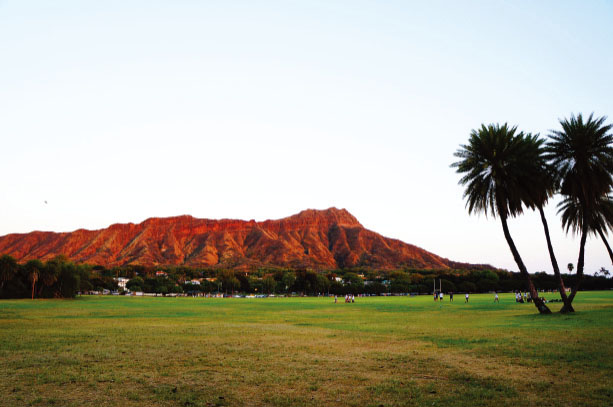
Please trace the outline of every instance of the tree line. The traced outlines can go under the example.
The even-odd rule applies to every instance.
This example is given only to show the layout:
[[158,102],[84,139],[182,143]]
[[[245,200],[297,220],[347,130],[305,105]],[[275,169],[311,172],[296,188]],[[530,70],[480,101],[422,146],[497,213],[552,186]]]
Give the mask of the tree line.
[[[99,292],[106,290],[119,292],[118,277],[128,278],[126,286],[128,290],[166,295],[184,293],[188,294],[213,293],[275,294],[326,295],[404,293],[432,293],[436,280],[436,289],[442,287],[443,292],[469,292],[474,293],[495,291],[504,292],[527,290],[523,274],[502,270],[450,269],[442,270],[405,269],[392,271],[363,269],[318,271],[306,269],[295,270],[262,268],[249,272],[212,268],[202,269],[176,266],[148,267],[133,265],[112,268],[75,264],[60,256],[46,262],[32,260],[20,265],[12,256],[4,255],[0,257],[0,298],[73,298],[79,293]],[[613,279],[603,267],[596,276],[586,276],[582,289],[598,290],[613,289]],[[536,290],[557,290],[557,277],[543,272],[532,274],[531,279]],[[576,282],[577,275],[562,274],[565,284],[571,286]]]
[[68,261],[65,257],[59,256],[46,262],[38,260],[32,260],[20,265],[15,259],[7,255],[2,255],[0,259],[0,298],[73,298],[80,291],[91,290],[99,277],[91,274],[91,267],[86,265],[78,265]]
[[[531,294],[534,303],[541,314],[552,313],[538,293],[532,277],[528,271],[510,233],[508,220],[522,214],[525,209],[535,210],[539,212],[558,291],[563,302],[562,313],[574,312],[572,302],[584,282],[585,247],[587,236],[593,233],[602,240],[613,262],[613,253],[605,236],[613,224],[613,136],[610,132],[613,125],[605,123],[606,117],[594,118],[592,114],[586,119],[581,114],[559,121],[561,129],[551,131],[547,138],[517,130],[517,126],[490,124],[471,131],[468,143],[460,146],[454,155],[461,160],[451,164],[462,176],[459,183],[465,187],[464,196],[469,214],[481,212],[499,218],[507,244]],[[576,272],[572,280],[565,279],[561,272],[550,237],[549,228],[543,208],[554,195],[562,196],[558,208],[562,226],[566,231],[580,235]],[[571,287],[568,294],[566,286]]]

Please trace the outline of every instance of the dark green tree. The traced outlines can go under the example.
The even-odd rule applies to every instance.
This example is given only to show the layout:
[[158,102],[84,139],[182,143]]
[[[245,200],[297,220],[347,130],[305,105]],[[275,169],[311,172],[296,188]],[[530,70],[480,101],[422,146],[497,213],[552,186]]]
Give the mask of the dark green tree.
[[18,267],[16,260],[12,257],[8,255],[2,255],[0,258],[0,292],[6,283],[14,278],[17,273]]
[[55,284],[58,279],[61,269],[62,271],[63,261],[56,259],[52,259],[43,265],[39,260],[32,260],[38,262],[37,266],[40,271],[39,279],[42,284],[39,294],[41,293],[43,288],[47,287],[47,288],[51,287]]
[[568,119],[559,120],[562,130],[552,130],[547,147],[547,158],[559,176],[560,182],[559,192],[566,198],[576,201],[581,209],[577,213],[583,218],[576,223],[581,226],[581,237],[577,265],[576,278],[567,301],[560,312],[573,312],[572,302],[581,285],[584,272],[585,243],[590,230],[590,225],[597,210],[597,206],[602,197],[610,192],[613,186],[613,136],[609,132],[613,125],[605,125],[606,117],[594,118],[592,113],[585,121],[581,114]]
[[468,144],[461,146],[454,155],[461,160],[451,165],[463,176],[458,183],[465,186],[464,195],[469,214],[480,212],[494,217],[498,216],[502,224],[503,233],[518,267],[527,284],[535,305],[540,313],[552,313],[538,295],[527,269],[511,236],[508,226],[508,218],[523,214],[526,199],[534,194],[532,182],[535,176],[533,162],[531,162],[533,147],[530,137],[521,132],[517,133],[517,128],[506,125],[489,124],[471,132]]
[[296,281],[296,274],[293,272],[289,271],[284,273],[282,278],[281,280],[283,284],[284,288],[284,290],[288,292],[291,291],[291,290],[294,285]]
[[142,291],[144,286],[144,281],[140,276],[136,276],[128,281],[126,284],[126,288],[127,288],[131,291]]
[[275,279],[271,276],[267,276],[263,278],[262,282],[262,286],[264,290],[267,294],[269,294],[274,291],[276,284],[276,283]]

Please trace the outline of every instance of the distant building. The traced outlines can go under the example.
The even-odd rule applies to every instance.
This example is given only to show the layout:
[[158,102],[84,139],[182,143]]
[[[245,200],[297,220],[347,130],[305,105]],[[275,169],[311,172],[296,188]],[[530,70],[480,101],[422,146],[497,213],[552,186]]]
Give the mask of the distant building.
[[114,279],[117,283],[119,288],[125,290],[125,291],[129,291],[126,287],[126,285],[129,280],[128,278],[122,277],[114,278]]
[[196,279],[193,279],[189,281],[187,282],[193,285],[200,285],[200,281]]
[[156,272],[156,277],[162,276],[166,277],[167,275],[167,273],[163,271],[159,270],[157,271]]

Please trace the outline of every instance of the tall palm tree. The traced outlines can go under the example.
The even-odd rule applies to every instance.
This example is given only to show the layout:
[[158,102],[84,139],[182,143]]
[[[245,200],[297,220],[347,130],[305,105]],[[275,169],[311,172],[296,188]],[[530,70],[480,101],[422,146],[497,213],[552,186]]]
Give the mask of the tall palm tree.
[[[570,119],[559,120],[562,130],[552,130],[547,147],[547,157],[560,178],[560,193],[565,197],[577,201],[580,208],[581,224],[581,235],[578,260],[576,269],[577,278],[568,297],[568,304],[571,304],[581,284],[584,270],[585,245],[593,213],[597,211],[597,206],[600,198],[611,190],[613,186],[613,136],[609,132],[613,126],[605,124],[606,117],[594,118],[592,113],[585,121],[580,113],[578,116],[571,115]],[[565,304],[560,312],[573,312],[572,307]]]
[[491,124],[470,132],[469,144],[461,145],[454,155],[461,160],[452,164],[460,174],[464,174],[459,183],[465,186],[464,196],[467,200],[466,205],[470,214],[474,212],[482,212],[500,218],[504,235],[521,274],[525,278],[534,303],[540,313],[552,313],[538,295],[527,269],[510,234],[507,221],[509,217],[514,217],[521,214],[528,198],[535,195],[532,181],[536,176],[535,171],[532,140],[522,132],[516,134],[517,128],[506,125]]
[[36,260],[31,260],[26,263],[25,267],[27,278],[31,282],[32,286],[32,294],[31,298],[34,299],[35,285],[39,279],[40,273],[40,269],[38,264]]
[[548,165],[545,153],[544,144],[544,140],[539,138],[538,135],[533,136],[529,134],[525,136],[525,141],[530,144],[529,156],[530,160],[530,165],[534,165],[533,171],[534,175],[530,182],[528,194],[524,199],[525,206],[538,210],[544,230],[548,250],[554,274],[558,282],[558,289],[563,302],[570,308],[572,307],[568,300],[566,289],[554,251],[551,239],[547,220],[544,211],[544,207],[548,201],[555,193],[559,184],[559,179],[553,167]]
[[[588,233],[592,233],[599,236],[603,242],[613,264],[613,252],[605,235],[609,229],[613,228],[613,198],[608,194],[599,198],[591,215],[590,223],[588,225]],[[579,234],[582,229],[582,222],[583,218],[579,201],[568,196],[558,204],[558,214],[561,214],[562,226],[568,234],[570,230],[574,234]]]

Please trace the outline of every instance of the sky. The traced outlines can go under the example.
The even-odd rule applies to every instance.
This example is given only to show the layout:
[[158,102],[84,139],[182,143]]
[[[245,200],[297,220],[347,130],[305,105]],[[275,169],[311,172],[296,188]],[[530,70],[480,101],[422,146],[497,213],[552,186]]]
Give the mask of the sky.
[[[148,218],[189,214],[198,218],[279,219],[306,209],[347,208],[367,229],[410,243],[449,259],[517,270],[497,219],[468,215],[453,164],[455,151],[481,123],[508,123],[544,137],[573,113],[613,116],[613,2],[609,1],[306,1],[0,1],[0,234],[104,228],[114,223],[138,223]],[[530,212],[510,222],[511,233],[530,271],[552,271],[539,216]],[[563,268],[577,260],[579,239],[563,233],[553,200],[546,209],[556,255]],[[585,271],[590,274],[603,267],[611,270],[611,261],[600,239],[588,239]]]

